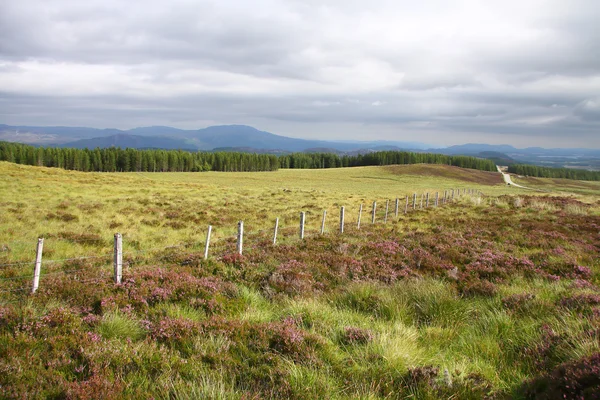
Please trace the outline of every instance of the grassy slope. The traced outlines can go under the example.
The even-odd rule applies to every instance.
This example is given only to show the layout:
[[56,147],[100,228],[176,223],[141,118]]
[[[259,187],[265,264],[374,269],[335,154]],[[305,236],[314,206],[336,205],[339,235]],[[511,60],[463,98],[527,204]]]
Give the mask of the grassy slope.
[[[7,217],[0,222],[0,243],[11,243],[11,254],[2,254],[4,262],[31,260],[31,247],[39,236],[62,236],[71,240],[58,246],[48,241],[46,250],[52,253],[52,258],[64,258],[87,254],[87,247],[77,245],[77,240],[98,238],[93,249],[103,254],[110,254],[112,234],[118,231],[124,235],[126,242],[138,244],[145,249],[191,242],[203,242],[207,225],[213,225],[215,238],[235,235],[237,221],[243,219],[248,233],[272,228],[276,216],[280,218],[281,228],[297,229],[299,211],[307,211],[307,231],[318,231],[323,210],[327,210],[331,220],[338,215],[340,206],[346,206],[349,224],[356,220],[359,203],[363,203],[366,211],[373,201],[378,200],[381,214],[385,200],[403,197],[407,194],[440,191],[450,188],[469,187],[491,193],[507,193],[498,175],[443,166],[404,166],[380,168],[374,167],[322,170],[283,170],[265,173],[158,173],[134,174],[81,173],[56,169],[29,167],[0,162],[0,212]],[[474,184],[479,176],[484,184]]]
[[[0,302],[0,382],[7,397],[116,397],[124,393],[130,397],[235,398],[242,396],[312,398],[482,398],[486,395],[523,397],[522,383],[563,363],[600,352],[597,297],[600,280],[598,228],[600,221],[596,192],[586,192],[579,200],[551,197],[505,196],[517,190],[502,185],[497,175],[440,166],[409,166],[247,174],[87,174],[2,164],[0,194],[3,219],[0,233],[2,263],[30,258],[37,234],[48,233],[46,247],[50,258],[110,252],[110,236],[116,229],[125,232],[126,248],[162,250],[128,255],[123,286],[112,285],[108,260],[78,260],[46,265],[40,292],[31,298],[19,292],[3,292]],[[489,195],[482,199],[467,197],[443,208],[412,212],[385,224],[370,225],[364,214],[361,232],[349,225],[344,235],[313,236],[301,243],[294,237],[298,210],[308,210],[314,217],[327,207],[336,218],[339,204],[352,209],[360,203],[451,187],[474,187]],[[295,230],[280,246],[270,247],[267,235],[249,238],[244,258],[222,253],[233,250],[232,242],[219,247],[213,260],[203,261],[200,250],[205,225],[212,223],[229,235],[238,219],[243,218],[256,230],[268,227],[276,215]],[[2,290],[19,290],[23,281],[9,278],[30,275],[30,266],[2,268]],[[184,243],[181,248],[163,250],[171,243]],[[319,228],[316,216],[310,227],[313,233]],[[179,229],[167,225],[174,222],[185,225]]]

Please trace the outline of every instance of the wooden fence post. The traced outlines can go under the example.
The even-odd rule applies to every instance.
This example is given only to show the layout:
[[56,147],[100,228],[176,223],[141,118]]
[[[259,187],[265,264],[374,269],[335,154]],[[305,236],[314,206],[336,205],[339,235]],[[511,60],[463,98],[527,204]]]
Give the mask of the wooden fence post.
[[395,217],[398,218],[399,208],[399,198],[396,198],[395,203]]
[[305,212],[301,212],[300,215],[300,231],[299,233],[300,239],[304,239],[304,235],[305,219]]
[[407,214],[409,202],[409,197],[408,195],[404,196],[406,197],[405,202],[404,214]]
[[389,208],[389,200],[390,199],[386,200],[386,204],[384,220],[384,224],[387,223],[387,220]]
[[413,198],[412,207],[414,211],[416,208],[416,199],[417,195],[415,192],[413,195]]
[[439,199],[439,192],[436,192],[435,201],[435,205],[436,209],[438,207]]
[[321,228],[321,234],[324,234],[325,228],[325,223],[327,212],[327,210],[324,210],[323,213]]
[[35,293],[39,286],[39,281],[41,272],[41,268],[43,248],[44,238],[38,238],[37,248],[36,253],[36,260],[34,269],[34,273],[32,289],[31,294]]
[[423,203],[424,195],[422,192],[420,200],[420,209],[424,208],[423,207]]
[[204,256],[205,261],[207,259],[208,259],[209,250],[210,240],[212,230],[212,226],[210,225],[209,224],[206,239]]
[[339,230],[340,228],[340,233],[343,233],[344,231],[344,227],[345,207],[343,206],[341,206],[340,211],[340,223]]
[[242,255],[243,253],[243,243],[244,225],[243,221],[239,221],[238,224],[237,244],[237,245],[236,249],[238,254]]
[[452,189],[451,196],[451,200],[454,200],[454,191],[456,190]]
[[277,216],[275,223],[274,232],[273,241],[273,245],[275,245],[277,240],[278,227],[279,223],[279,219]]
[[372,224],[376,223],[375,222],[376,214],[376,201],[373,202],[372,211]]
[[122,236],[119,232],[114,235],[114,279],[115,283],[120,284],[122,279]]
[[429,199],[430,195],[429,192],[427,192],[426,197],[426,206],[424,207],[428,208],[429,206]]
[[361,217],[363,206],[363,204],[360,204],[359,208],[358,219],[357,226],[357,230],[359,230],[360,229]]

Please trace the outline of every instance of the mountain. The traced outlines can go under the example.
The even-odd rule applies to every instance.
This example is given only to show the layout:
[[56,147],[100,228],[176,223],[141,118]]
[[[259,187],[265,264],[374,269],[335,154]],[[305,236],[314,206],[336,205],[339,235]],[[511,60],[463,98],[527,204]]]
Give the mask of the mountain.
[[446,148],[440,149],[429,149],[428,151],[436,152],[440,152],[444,154],[453,155],[466,155],[477,154],[483,152],[487,152],[512,153],[518,150],[512,146],[508,145],[500,145],[478,144],[471,143],[467,144],[450,146]]
[[195,150],[195,146],[191,145],[185,140],[159,136],[155,137],[121,134],[80,140],[63,144],[59,147],[77,148],[82,149],[87,148],[91,149],[98,148],[119,147],[124,148],[132,148],[145,149],[149,148],[164,149],[180,149]]
[[410,142],[386,142],[382,141],[364,142],[347,141],[343,142],[299,139],[282,136],[243,125],[231,125],[213,126],[196,130],[185,130],[163,126],[141,127],[129,130],[84,128],[16,126],[0,125],[0,140],[38,145],[89,148],[118,146],[122,147],[209,150],[217,148],[237,148],[258,149],[262,152],[300,152],[312,148],[326,148],[341,152],[371,151],[368,149],[383,148],[407,149],[414,148],[426,148],[425,144]]
[[275,134],[244,125],[222,125],[193,130],[187,130],[164,126],[140,127],[128,130],[110,129],[99,129],[83,127],[59,127],[12,126],[0,124],[0,141],[18,142],[34,145],[72,147],[79,148],[113,147],[149,148],[218,151],[235,151],[277,154],[284,154],[292,152],[330,152],[342,155],[350,155],[363,154],[376,151],[405,151],[438,153],[450,155],[466,155],[491,159],[503,165],[514,163],[529,163],[543,166],[576,168],[600,170],[600,149],[548,149],[537,147],[519,149],[507,144],[497,145],[471,143],[441,148],[430,148],[422,143],[407,141],[370,141],[366,142],[346,140],[334,141],[298,139]]
[[494,151],[485,151],[477,154],[477,157],[489,159],[493,161],[497,165],[507,166],[516,163],[514,159],[503,153],[498,152]]

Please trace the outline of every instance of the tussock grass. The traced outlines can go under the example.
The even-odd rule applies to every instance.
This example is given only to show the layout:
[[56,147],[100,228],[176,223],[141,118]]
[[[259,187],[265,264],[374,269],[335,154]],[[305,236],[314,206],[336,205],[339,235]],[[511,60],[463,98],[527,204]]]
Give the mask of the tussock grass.
[[[0,353],[8,371],[0,380],[9,397],[34,397],[29,388],[40,387],[39,397],[70,398],[87,397],[174,398],[290,398],[373,399],[396,398],[523,398],[523,383],[555,369],[559,365],[599,352],[595,298],[600,280],[597,252],[598,203],[594,193],[559,198],[494,184],[495,174],[476,184],[479,175],[444,167],[441,174],[435,166],[404,168],[373,168],[245,174],[86,174],[1,164],[0,182],[0,209],[8,217],[0,223],[0,262],[33,258],[36,236],[46,236],[45,257],[58,259],[77,255],[106,254],[106,259],[67,261],[44,265],[41,289],[33,296],[9,293],[0,296]],[[382,223],[385,202],[407,194],[460,186],[466,181],[484,192],[483,198],[462,195],[447,205],[404,213],[402,200],[398,219],[390,212],[387,225]],[[116,230],[125,235],[125,283],[117,286],[111,280],[112,236]],[[243,258],[232,256],[236,221],[244,218],[248,235]],[[207,261],[202,259],[204,228],[210,222],[215,229],[214,255]],[[297,240],[298,211],[307,210],[307,240]],[[271,223],[277,215],[281,218],[279,245],[270,246]],[[26,276],[29,285],[30,267],[3,269],[2,277]],[[336,233],[340,205],[346,206],[346,229],[343,236]],[[372,200],[378,200],[377,224],[371,226],[369,213]],[[327,235],[317,235],[324,209],[328,211]],[[358,204],[364,204],[361,231],[355,229]],[[2,289],[16,289],[18,280],[2,281]],[[581,294],[581,305],[563,302]],[[44,182],[46,192],[34,192]]]
[[552,203],[545,201],[537,200],[533,200],[529,202],[528,206],[533,209],[538,211],[555,212],[559,209]]
[[580,205],[569,203],[565,205],[564,210],[566,212],[570,214],[577,215],[582,215],[584,216],[589,214],[588,210],[584,207]]
[[112,312],[104,315],[98,327],[98,331],[105,339],[129,339],[136,341],[145,337],[145,333],[139,323],[130,317],[118,312]]

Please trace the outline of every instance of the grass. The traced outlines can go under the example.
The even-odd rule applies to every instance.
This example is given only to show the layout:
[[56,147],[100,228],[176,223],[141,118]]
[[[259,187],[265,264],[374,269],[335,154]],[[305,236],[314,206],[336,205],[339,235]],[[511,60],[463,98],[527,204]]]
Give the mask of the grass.
[[[37,235],[45,236],[45,261],[96,254],[105,258],[44,262],[39,292],[28,296],[31,266],[4,266],[0,271],[0,382],[6,398],[253,398],[340,399],[535,398],[532,380],[560,382],[549,377],[580,364],[584,371],[594,371],[591,357],[600,352],[598,325],[600,315],[599,204],[593,187],[572,195],[529,191],[503,185],[498,174],[424,165],[262,173],[87,174],[1,163],[0,208],[6,217],[0,224],[0,264],[32,260]],[[435,192],[460,187],[480,189],[485,196],[464,195],[447,205],[392,216],[383,224],[382,202],[411,193]],[[126,265],[121,286],[113,284],[111,267],[112,233],[124,232]],[[248,234],[244,255],[235,257],[232,236],[238,219],[244,219]],[[203,240],[207,224],[215,226],[215,247],[210,260],[203,260]],[[297,237],[297,214],[301,209],[308,212],[308,237],[302,242]],[[279,215],[283,232],[276,247],[270,243],[271,221]],[[347,209],[345,235],[335,234],[339,205]],[[362,203],[366,206],[360,231],[355,228],[356,216],[348,213]],[[328,235],[318,235],[322,209],[328,209]],[[378,200],[377,224],[370,224],[367,205]],[[587,382],[583,379],[569,385],[575,389]],[[559,389],[546,395],[564,395]]]

